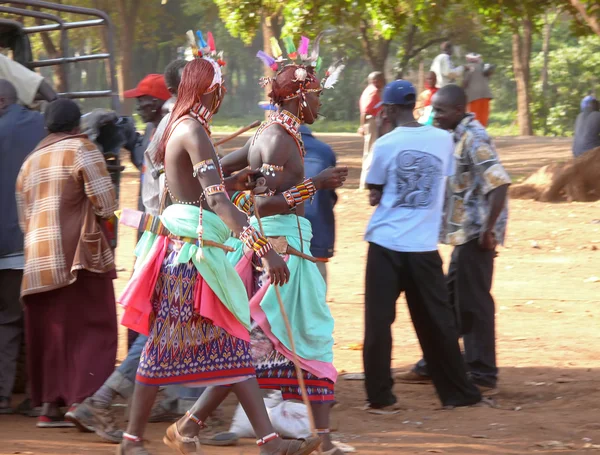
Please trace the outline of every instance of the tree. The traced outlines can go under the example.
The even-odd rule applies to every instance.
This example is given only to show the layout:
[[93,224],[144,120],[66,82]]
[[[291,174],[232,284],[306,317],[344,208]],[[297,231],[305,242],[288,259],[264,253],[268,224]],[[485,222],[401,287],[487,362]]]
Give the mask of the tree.
[[593,32],[600,36],[600,7],[597,0],[569,0],[571,5],[576,11],[578,16],[582,18],[585,23],[593,30]]
[[500,2],[496,0],[474,0],[473,4],[481,15],[485,18],[487,27],[492,30],[505,26],[511,30],[512,36],[512,63],[517,91],[517,119],[520,135],[527,136],[533,135],[533,130],[530,106],[531,99],[530,82],[530,63],[532,48],[532,40],[534,29],[538,19],[552,4],[553,0],[508,0]]

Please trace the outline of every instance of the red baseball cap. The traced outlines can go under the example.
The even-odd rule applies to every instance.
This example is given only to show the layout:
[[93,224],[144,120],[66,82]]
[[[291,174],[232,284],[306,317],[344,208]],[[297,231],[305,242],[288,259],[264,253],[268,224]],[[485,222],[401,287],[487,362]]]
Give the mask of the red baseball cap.
[[143,96],[150,96],[164,101],[168,100],[172,96],[167,88],[164,76],[160,74],[149,74],[141,80],[135,89],[125,91],[123,95],[126,98],[137,98]]

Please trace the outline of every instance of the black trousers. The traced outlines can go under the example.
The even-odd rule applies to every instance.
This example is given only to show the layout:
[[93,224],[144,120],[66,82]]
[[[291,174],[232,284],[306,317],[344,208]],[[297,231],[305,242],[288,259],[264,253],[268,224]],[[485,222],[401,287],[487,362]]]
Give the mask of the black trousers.
[[[481,251],[477,238],[462,245],[456,246],[453,251],[447,278],[448,289],[455,312],[457,322],[460,327],[460,332],[463,337],[465,352],[464,356],[471,376],[476,383],[489,386],[496,386],[498,371],[496,360],[495,337],[495,303],[491,293],[494,265],[495,251]],[[420,360],[415,367],[416,372],[423,375],[428,375],[427,363]]]
[[463,406],[480,402],[481,396],[476,386],[469,380],[458,342],[458,330],[452,308],[449,303],[441,259],[437,251],[420,253],[394,252],[371,242],[368,253],[366,273],[365,312],[365,335],[363,356],[367,397],[372,407],[381,407],[394,404],[396,399],[392,391],[391,361],[392,343],[391,327],[396,315],[396,302],[401,293],[405,292],[410,314],[434,384],[443,406]]
[[14,384],[17,370],[17,366],[23,333],[23,312],[20,301],[20,288],[23,274],[23,270],[9,270],[0,270],[0,397],[9,398],[12,394]]

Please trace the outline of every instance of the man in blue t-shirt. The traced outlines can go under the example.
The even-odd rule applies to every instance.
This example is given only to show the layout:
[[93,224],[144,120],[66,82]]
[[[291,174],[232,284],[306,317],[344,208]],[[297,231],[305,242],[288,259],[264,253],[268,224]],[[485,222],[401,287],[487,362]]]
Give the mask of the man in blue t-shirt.
[[[316,258],[327,259],[333,257],[335,237],[335,228],[334,207],[337,201],[337,196],[334,190],[322,190],[317,192],[310,202],[305,203],[305,216],[311,223],[313,236],[311,242],[311,254]],[[331,147],[313,136],[311,131],[306,125],[302,125],[299,130],[302,136],[306,152],[305,159],[305,177],[312,178],[327,168],[336,166],[336,157]],[[318,262],[317,266],[327,284],[327,271],[325,262]]]
[[446,178],[453,173],[453,139],[448,132],[418,123],[413,116],[416,98],[415,88],[408,81],[398,80],[386,85],[383,95],[384,114],[396,129],[376,141],[373,151],[373,159],[366,181],[369,191],[370,204],[377,207],[368,225],[365,238],[369,243],[366,272],[364,362],[367,397],[372,412],[381,413],[396,412],[396,398],[392,392],[393,380],[390,372],[392,343],[391,326],[395,318],[395,304],[401,293],[405,293],[413,323],[439,397],[444,406],[467,406],[481,401],[481,393],[468,378],[458,342],[458,330],[449,300],[440,256],[437,247],[443,212]]

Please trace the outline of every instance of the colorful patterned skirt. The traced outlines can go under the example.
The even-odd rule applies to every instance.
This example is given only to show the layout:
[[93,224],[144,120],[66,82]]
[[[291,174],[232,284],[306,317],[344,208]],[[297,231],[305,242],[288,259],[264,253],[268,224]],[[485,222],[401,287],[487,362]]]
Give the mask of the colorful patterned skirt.
[[[141,384],[159,386],[173,384],[208,385],[224,385],[236,383],[254,377],[255,373],[249,343],[231,335],[223,329],[214,325],[211,321],[194,312],[194,297],[198,286],[202,286],[202,278],[191,261],[185,264],[177,264],[174,259],[178,252],[170,247],[161,268],[152,300],[153,312],[151,316],[149,337],[141,356],[136,379]],[[208,286],[204,286],[202,292],[211,292],[210,296],[201,295],[201,302],[218,300]]]
[[[259,386],[263,389],[274,389],[282,391],[283,400],[302,400],[301,390],[293,361],[277,350],[269,338],[257,324],[254,323],[250,334],[251,342],[251,350]],[[304,381],[310,402],[331,402],[335,401],[334,382],[326,378],[320,378],[305,370],[302,370]],[[259,273],[255,267],[255,291],[268,284],[266,272]],[[255,255],[254,260],[258,261]]]

